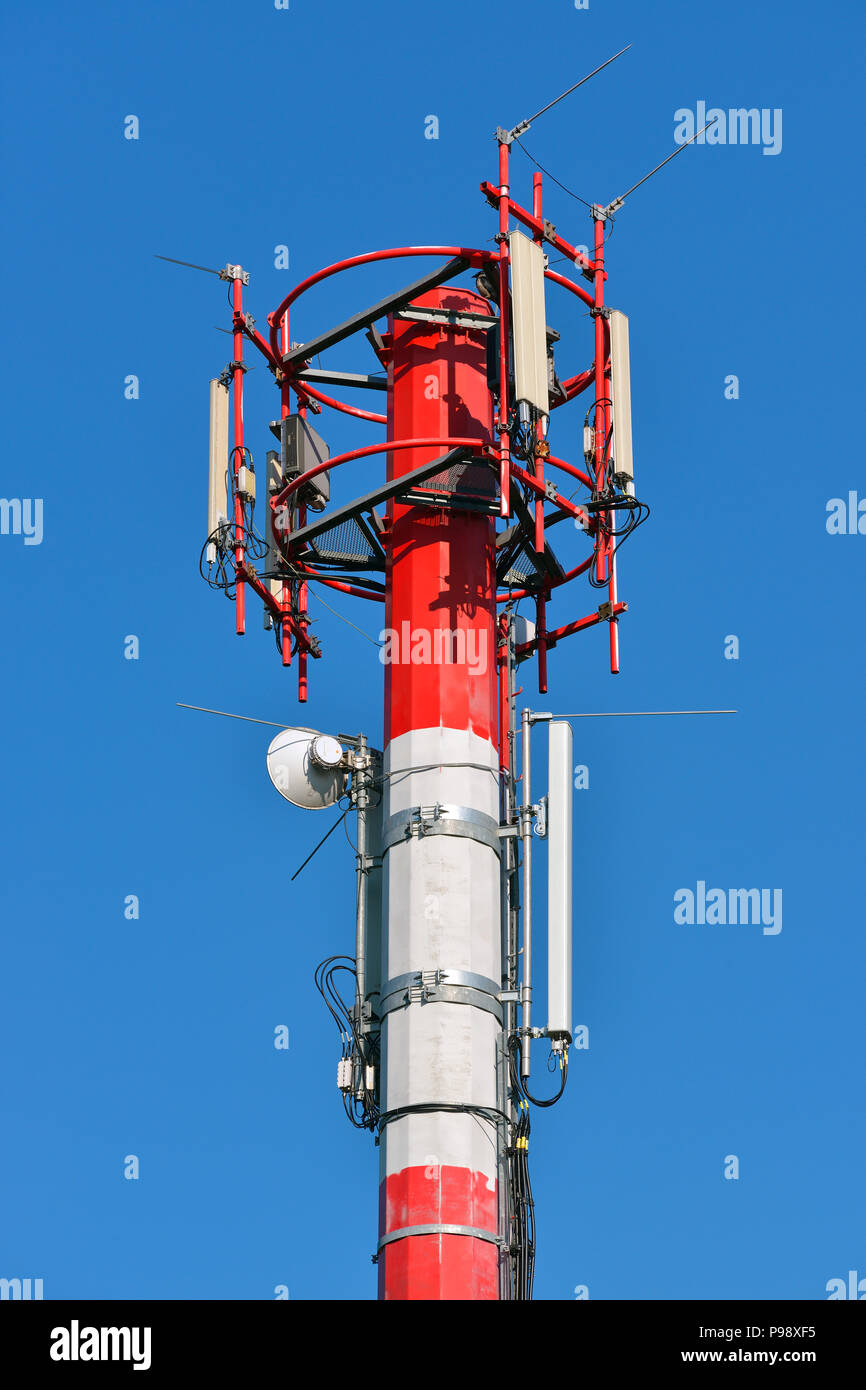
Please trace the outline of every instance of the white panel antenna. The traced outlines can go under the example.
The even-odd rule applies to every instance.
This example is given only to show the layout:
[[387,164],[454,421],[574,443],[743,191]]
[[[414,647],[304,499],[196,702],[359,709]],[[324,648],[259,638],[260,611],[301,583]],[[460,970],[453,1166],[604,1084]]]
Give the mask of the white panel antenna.
[[611,393],[613,423],[613,443],[614,479],[628,495],[634,496],[630,382],[629,327],[628,317],[619,311],[613,310],[610,315],[609,323],[610,335]]
[[[228,424],[229,394],[227,385],[216,379],[211,379],[210,384],[209,473],[208,512],[208,536],[212,535],[220,525],[228,522],[227,483],[228,459]],[[212,543],[207,544],[207,559],[210,564],[216,559],[216,546]]]
[[572,1022],[572,833],[573,805],[572,764],[573,738],[570,723],[552,719],[548,727],[548,748],[549,752],[547,824],[548,844],[548,1032],[551,1037],[571,1038]]
[[516,402],[534,407],[543,416],[549,415],[549,388],[544,285],[545,256],[542,247],[519,231],[512,231],[508,238],[511,264],[512,330]]

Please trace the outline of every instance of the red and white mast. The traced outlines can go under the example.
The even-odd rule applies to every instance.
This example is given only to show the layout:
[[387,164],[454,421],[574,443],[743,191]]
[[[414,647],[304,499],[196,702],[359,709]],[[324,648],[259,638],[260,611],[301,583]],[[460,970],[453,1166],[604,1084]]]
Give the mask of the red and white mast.
[[[357,255],[308,275],[269,316],[266,339],[243,308],[248,274],[234,264],[214,273],[232,283],[234,359],[212,385],[209,520],[206,580],[235,599],[239,633],[248,592],[260,596],[285,666],[297,655],[298,697],[306,702],[311,664],[324,654],[310,626],[306,595],[312,583],[384,606],[384,742],[381,756],[361,734],[329,739],[307,729],[287,729],[272,741],[268,763],[274,785],[295,805],[325,810],[346,795],[358,818],[355,955],[328,957],[315,976],[342,1036],[337,1082],[350,1121],[379,1135],[380,1151],[378,1265],[380,1298],[418,1300],[532,1298],[534,1227],[527,1161],[530,1104],[551,1105],[564,1089],[571,1032],[571,732],[564,720],[523,709],[520,787],[515,766],[516,665],[537,656],[539,693],[547,690],[547,652],[577,633],[608,622],[611,672],[619,670],[616,551],[647,513],[633,493],[627,318],[605,302],[604,226],[628,195],[591,208],[595,234],[592,255],[566,240],[544,217],[541,173],[534,174],[530,207],[517,203],[509,186],[510,146],[527,122],[498,132],[498,181],[480,185],[499,222],[495,249],[448,245],[401,246]],[[301,343],[292,343],[288,315],[303,294],[345,269],[418,257],[439,262],[418,279]],[[243,338],[263,355],[280,388],[279,450],[269,451],[261,535],[254,524],[256,478],[243,422]],[[592,318],[594,360],[574,375],[557,377],[544,293],[556,285],[567,309]],[[547,1026],[533,1015],[532,864],[534,835],[549,838]],[[312,422],[323,406],[386,429],[386,439],[333,456]],[[365,330],[388,379],[324,367],[320,355]],[[566,585],[583,575],[606,596],[585,615],[548,627],[550,608]],[[584,431],[549,432],[579,450],[579,464],[553,454],[547,437],[554,412],[587,392]],[[559,1063],[559,1092],[538,1099],[530,1088],[530,1040],[545,1037]],[[385,453],[386,480],[371,467],[364,495],[332,505],[331,484],[344,464],[368,463]],[[532,804],[529,743],[535,722],[548,727],[548,795]],[[348,404],[320,390],[322,384],[387,392],[387,414]],[[234,388],[234,448],[228,449],[229,384]],[[353,975],[356,997],[345,1001],[335,981]],[[485,297],[450,283],[469,272]],[[535,606],[535,623],[514,614],[523,597]],[[573,273],[551,269],[545,257],[551,250]]]
[[[501,1089],[501,977],[495,537],[493,516],[469,510],[393,503],[388,540],[383,833],[383,936],[381,1014],[379,1289],[385,1299],[498,1299],[501,1226],[498,1209]],[[415,302],[418,307],[449,311],[458,321],[438,324],[392,318],[389,351],[389,438],[492,438],[492,406],[486,379],[484,331],[459,324],[460,314],[487,312],[488,302],[467,291],[437,289]],[[390,454],[389,478],[415,469],[441,452],[434,447]]]

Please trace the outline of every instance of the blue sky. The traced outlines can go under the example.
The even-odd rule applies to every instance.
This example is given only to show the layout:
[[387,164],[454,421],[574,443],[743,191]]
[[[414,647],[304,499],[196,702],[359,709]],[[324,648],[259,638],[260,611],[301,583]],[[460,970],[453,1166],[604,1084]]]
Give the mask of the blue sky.
[[[637,489],[653,516],[621,554],[622,675],[608,675],[605,631],[579,636],[551,654],[548,709],[739,708],[731,719],[579,721],[574,758],[590,767],[590,789],[576,793],[575,1021],[589,1025],[590,1050],[574,1054],[566,1100],[535,1120],[532,1159],[539,1228],[537,1297],[568,1300],[584,1284],[592,1298],[819,1298],[830,1278],[866,1271],[862,1028],[863,579],[866,536],[827,534],[827,501],[866,489],[857,421],[862,303],[859,158],[861,13],[851,4],[589,1],[386,3],[181,3],[21,7],[6,21],[12,59],[5,84],[7,496],[44,499],[43,543],[0,535],[5,620],[3,894],[0,1276],[43,1277],[46,1297],[270,1298],[280,1283],[296,1298],[374,1298],[377,1164],[373,1144],[347,1126],[335,1087],[336,1035],[311,982],[317,961],[352,946],[353,853],[337,836],[292,886],[288,878],[329,823],[283,804],[265,776],[267,729],[176,709],[176,700],[381,738],[381,669],[374,646],[313,600],[326,659],[315,664],[304,712],[251,603],[248,637],[238,642],[229,605],[197,577],[205,526],[207,382],[230,357],[224,285],[153,259],[155,252],[213,266],[239,260],[252,273],[248,304],[259,323],[298,279],[345,255],[408,242],[488,244],[497,227],[477,188],[496,173],[494,127],[515,124],[628,42],[632,52],[533,126],[526,146],[581,197],[608,202],[670,152],[678,108],[782,109],[782,151],[732,145],[690,149],[625,204],[609,247],[608,301],[630,314]],[[783,889],[783,930],[675,924],[673,894],[697,884]],[[297,336],[308,336],[412,277],[386,265],[322,286],[295,315]],[[269,447],[276,395],[262,366],[247,377],[247,438],[255,454]],[[562,295],[548,309],[575,372],[591,359],[589,328]],[[590,239],[587,209],[548,184],[546,212],[574,243]],[[326,413],[317,424],[335,451],[374,441],[376,428]],[[579,462],[581,407],[554,420],[553,451]],[[559,623],[592,610],[595,594],[579,581],[552,610]],[[333,605],[375,636],[379,611],[344,598]],[[374,367],[363,339],[329,359],[350,371]],[[514,153],[514,196],[529,201],[531,164]],[[381,477],[378,462],[346,477],[344,497]],[[290,246],[290,271],[274,269],[275,245]],[[140,896],[140,920],[124,920],[126,895]],[[123,1179],[127,1154],[139,1155],[140,1180]],[[126,115],[140,117],[140,139],[123,139]],[[286,1053],[271,1044],[278,1024],[291,1029]],[[140,638],[140,659],[124,660],[126,635]],[[139,376],[140,399],[123,398],[127,375]],[[729,1154],[740,1158],[739,1180],[722,1177]],[[439,140],[423,138],[427,115],[439,117]],[[739,637],[739,660],[724,659],[727,636]]]

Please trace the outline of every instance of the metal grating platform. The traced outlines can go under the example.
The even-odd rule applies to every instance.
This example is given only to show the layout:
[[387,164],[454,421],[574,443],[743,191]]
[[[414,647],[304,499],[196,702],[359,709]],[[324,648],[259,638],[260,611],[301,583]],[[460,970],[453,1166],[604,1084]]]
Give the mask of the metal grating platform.
[[403,503],[417,503],[431,505],[446,505],[458,509],[462,508],[495,512],[498,508],[496,478],[488,465],[470,460],[465,462],[459,462],[416,485],[399,500]]
[[374,549],[364,531],[355,519],[351,518],[339,523],[331,529],[322,533],[309,544],[309,552],[315,559],[325,563],[367,568],[378,567],[380,553]]
[[506,587],[511,586],[530,587],[541,578],[534,560],[522,550],[515,558],[506,572],[498,577],[498,582]]

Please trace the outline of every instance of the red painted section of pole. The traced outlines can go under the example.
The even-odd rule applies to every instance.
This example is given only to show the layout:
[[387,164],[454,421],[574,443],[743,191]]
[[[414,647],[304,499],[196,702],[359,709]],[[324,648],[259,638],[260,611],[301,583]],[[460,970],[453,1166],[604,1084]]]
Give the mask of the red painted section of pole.
[[[495,543],[493,519],[476,513],[392,504],[385,624],[400,636],[418,631],[462,631],[472,651],[486,653],[487,675],[468,679],[458,663],[387,665],[385,669],[386,739],[412,729],[440,726],[472,731],[495,742],[497,737],[495,665]],[[461,438],[489,443],[492,431],[491,400],[486,381],[485,341],[481,330],[463,331],[397,320],[393,324],[393,407],[388,435],[397,438]],[[486,313],[487,302],[469,291],[438,289],[416,300],[418,306]],[[435,444],[389,453],[388,480],[423,465],[444,450]]]
[[[379,1256],[380,1296],[390,1300],[495,1300],[499,1298],[497,1245],[480,1239],[452,1234],[414,1236],[385,1246]],[[497,1230],[497,1193],[489,1190],[482,1175],[470,1173],[467,1169],[441,1165],[434,1177],[429,1165],[410,1167],[386,1179],[380,1190],[380,1230],[387,1231],[428,1224],[468,1225],[480,1229]]]

